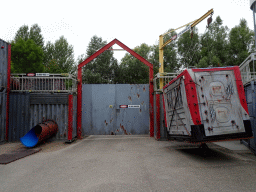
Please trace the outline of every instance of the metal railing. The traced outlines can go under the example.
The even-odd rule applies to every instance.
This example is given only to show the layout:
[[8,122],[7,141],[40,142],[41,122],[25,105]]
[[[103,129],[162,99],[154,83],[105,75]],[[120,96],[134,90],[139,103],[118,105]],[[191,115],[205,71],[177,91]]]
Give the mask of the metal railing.
[[168,84],[173,78],[176,78],[179,73],[157,73],[155,76],[154,80],[153,78],[154,87],[154,91],[157,92],[162,92],[162,88],[161,90],[159,86],[160,82],[160,79],[163,79],[164,83],[164,85]]
[[59,74],[39,73],[23,73],[17,74],[19,73],[15,73],[11,74],[11,91],[14,92],[63,92],[69,92],[76,93],[77,91],[77,79],[73,75],[66,73]]
[[252,53],[239,65],[242,79],[244,85],[256,79],[256,74],[254,62],[256,59],[256,53]]

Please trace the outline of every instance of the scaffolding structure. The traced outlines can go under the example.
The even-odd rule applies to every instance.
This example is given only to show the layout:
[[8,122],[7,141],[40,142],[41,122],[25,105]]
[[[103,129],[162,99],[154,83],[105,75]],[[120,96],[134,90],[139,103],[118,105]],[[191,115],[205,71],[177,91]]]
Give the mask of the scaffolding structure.
[[169,73],[166,72],[162,73],[158,73],[156,74],[154,80],[153,78],[154,88],[154,92],[162,92],[162,88],[160,86],[160,81],[164,82],[163,83],[163,85],[165,85],[169,83],[173,78],[176,78],[179,73]]
[[252,53],[239,65],[243,83],[245,85],[252,81],[256,79],[255,63],[256,57],[256,53]]

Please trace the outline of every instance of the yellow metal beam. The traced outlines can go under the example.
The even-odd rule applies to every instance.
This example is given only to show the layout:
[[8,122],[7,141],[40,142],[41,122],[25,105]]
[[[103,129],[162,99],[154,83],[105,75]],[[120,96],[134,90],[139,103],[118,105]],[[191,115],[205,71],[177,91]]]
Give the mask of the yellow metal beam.
[[[213,13],[213,9],[211,9],[205,14],[203,16],[196,20],[186,24],[180,27],[167,32],[159,36],[159,71],[160,75],[163,74],[164,70],[163,55],[163,48],[174,40],[171,39],[167,41],[168,42],[163,43],[163,37],[168,34],[179,29],[189,25],[191,25],[191,29],[192,28],[198,24],[207,17]],[[163,80],[164,79],[160,78],[160,89],[164,88],[163,87]]]
[[[164,72],[163,57],[163,49],[160,49],[161,46],[162,48],[163,42],[163,37],[161,34],[159,37],[159,72],[160,74]],[[163,87],[163,80],[164,79],[160,78],[160,83],[159,85],[161,90]]]
[[172,30],[161,35],[164,36],[165,36],[165,35],[177,30],[191,24],[196,21],[198,21],[196,20],[194,21],[193,21],[182,26],[178,28]]
[[194,27],[195,26],[207,17],[213,13],[213,9],[210,10],[205,14],[193,23],[192,22],[191,27]]
[[[193,23],[198,20],[194,20],[196,21],[193,21],[187,24],[180,27],[167,32],[161,35],[162,36],[164,36],[172,32],[184,27]],[[168,40],[165,44],[164,43],[162,47],[159,48],[162,49],[173,40]],[[168,42],[168,43],[167,44],[167,42]]]

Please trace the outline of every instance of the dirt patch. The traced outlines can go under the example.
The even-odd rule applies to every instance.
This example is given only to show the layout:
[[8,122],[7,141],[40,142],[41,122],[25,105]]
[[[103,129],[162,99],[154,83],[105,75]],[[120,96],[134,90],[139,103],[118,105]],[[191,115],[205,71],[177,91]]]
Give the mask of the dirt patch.
[[12,151],[19,150],[17,149],[27,148],[21,144],[23,143],[18,142],[14,142],[10,143],[8,142],[6,143],[2,143],[0,146],[0,156],[1,154],[10,153]]
[[[35,148],[39,148],[43,149],[40,152],[40,153],[45,152],[50,152],[59,150],[67,147],[73,144],[74,143],[78,142],[81,140],[76,140],[72,143],[71,144],[65,143],[65,140],[50,140],[50,139],[37,145],[36,146]],[[0,155],[2,154],[9,153],[12,151],[23,149],[27,149],[26,148],[21,142],[7,142],[0,145]]]

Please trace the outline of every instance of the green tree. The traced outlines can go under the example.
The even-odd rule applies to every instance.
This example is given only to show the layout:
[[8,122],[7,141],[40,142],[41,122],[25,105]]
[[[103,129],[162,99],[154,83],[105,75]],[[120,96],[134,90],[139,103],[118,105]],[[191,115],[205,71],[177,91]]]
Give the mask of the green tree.
[[[181,65],[179,64],[177,54],[177,40],[174,40],[166,46],[164,48],[164,71],[167,72],[174,72],[178,71]],[[168,41],[170,39],[175,35],[177,35],[177,33],[173,31],[174,32],[168,33],[170,34],[165,35],[164,40],[164,42]],[[171,31],[172,29],[168,30]],[[158,56],[159,58],[159,55]]]
[[45,47],[44,57],[45,61],[45,71],[51,73],[74,73],[75,68],[74,67],[75,63],[74,59],[74,55],[73,46],[68,43],[64,36],[61,36],[58,40],[57,39],[53,45],[51,42],[47,42],[46,46]]
[[204,67],[213,66],[211,67],[225,66],[227,65],[228,51],[228,32],[229,30],[227,26],[223,26],[223,22],[219,15],[217,16],[215,21],[209,26],[206,32],[202,35],[200,39],[201,45],[200,50],[201,48],[201,58],[197,65],[195,66],[200,67]]
[[41,47],[36,45],[34,41],[30,39],[25,40],[21,38],[15,41],[17,42],[12,42],[12,52],[11,56],[12,64],[12,73],[37,73],[44,72],[44,67],[42,63],[43,59],[43,51]]
[[[173,41],[164,47],[164,52],[163,50],[164,56],[164,72],[175,72],[180,68],[180,64],[178,63],[177,50],[177,41],[173,40],[175,41]],[[154,68],[154,74],[158,73],[159,71],[159,44],[155,45],[152,45],[151,47],[151,51],[149,59],[149,61],[153,64]],[[171,33],[165,35],[164,38],[164,43],[172,38],[172,37],[177,34],[175,32],[171,32]],[[171,29],[167,30],[169,31],[173,30]]]
[[[149,82],[149,67],[147,66],[136,58],[131,55],[128,53],[127,52],[123,58],[122,58],[120,67],[120,71],[122,71],[122,76],[121,83],[138,84],[144,84]],[[134,51],[147,60],[149,60],[150,53],[151,51],[151,47],[144,43],[134,48]]]
[[248,57],[252,48],[252,45],[254,41],[253,36],[254,38],[254,32],[251,30],[249,28],[245,19],[241,19],[239,25],[232,28],[229,34],[229,44],[228,61],[227,65],[232,65],[230,66],[239,65]]
[[17,42],[20,38],[26,41],[29,39],[33,40],[34,41],[36,45],[40,46],[42,49],[44,46],[44,39],[41,33],[41,28],[37,25],[39,24],[35,24],[30,27],[30,28],[26,25],[21,26],[16,33],[14,40],[14,42]]
[[[94,84],[102,84],[113,83],[117,83],[119,74],[118,65],[117,61],[114,57],[113,55],[113,51],[107,50],[86,65],[83,69],[83,83]],[[90,56],[107,44],[107,42],[103,41],[101,37],[93,36],[90,41],[86,51],[86,55],[81,55],[79,58],[79,63],[86,59],[85,58]]]
[[29,38],[29,27],[26,25],[22,25],[24,26],[21,26],[18,30],[15,35],[14,42],[17,42],[20,38],[24,40],[25,41],[27,41]]
[[195,28],[191,31],[188,31],[179,37],[178,42],[177,41],[178,46],[179,66],[187,67],[190,66],[196,66],[201,57],[200,52],[200,42],[199,37],[198,30],[199,29]]

